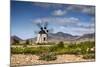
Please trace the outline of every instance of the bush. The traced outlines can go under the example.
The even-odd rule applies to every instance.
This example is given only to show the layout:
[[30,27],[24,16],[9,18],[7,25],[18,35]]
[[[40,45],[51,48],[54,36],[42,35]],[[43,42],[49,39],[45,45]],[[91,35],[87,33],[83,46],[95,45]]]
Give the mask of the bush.
[[85,41],[87,42],[82,42],[78,44],[70,44],[67,46],[68,52],[66,53],[75,54],[83,54],[81,55],[85,54],[89,53],[87,54],[93,53],[96,51],[92,52],[94,51],[87,51],[87,49],[92,49],[90,48],[95,47],[95,42]]
[[23,54],[24,53],[24,49],[22,48],[14,47],[16,48],[11,48],[11,53],[16,54]]
[[13,41],[12,45],[18,45],[19,44],[19,40],[13,39]]
[[55,45],[55,43],[53,42],[49,42],[47,43],[36,43],[34,44],[41,45]]
[[49,46],[49,51],[52,52],[57,51],[58,48],[57,45],[55,45],[50,47]]
[[49,52],[49,47],[41,47],[43,46],[35,48],[37,49],[37,54],[40,55],[43,53]]
[[28,47],[24,48],[24,54],[37,54],[38,52],[39,51],[35,48],[26,48]]
[[95,54],[85,54],[87,55],[83,55],[83,59],[95,59]]
[[29,46],[30,42],[29,40],[28,40],[26,40],[26,44],[28,44]]
[[[92,54],[90,53],[94,54],[95,52],[96,51],[91,51],[89,50],[93,47],[95,47],[94,42],[82,42],[78,44],[67,44],[67,47],[64,47],[64,43],[63,42],[59,42],[58,44],[50,46],[46,46],[36,47],[26,47],[28,46],[20,47],[15,47],[17,48],[13,47],[11,48],[11,52],[14,54],[24,54],[22,53],[27,54],[32,54],[41,55],[43,53],[51,53],[52,52],[58,55],[59,54],[72,54],[79,55]],[[88,51],[86,50],[89,49]]]
[[16,54],[33,54],[40,55],[42,54],[40,53],[49,52],[49,47],[12,47],[11,49],[11,53]]
[[42,55],[41,53],[39,60],[52,61],[57,59],[56,55],[53,53],[43,53]]
[[40,51],[39,50],[35,48],[30,48],[26,47],[22,48],[24,47],[15,47],[11,48],[11,53],[14,54],[38,54]]
[[57,46],[60,48],[64,48],[64,43],[62,41],[58,43]]

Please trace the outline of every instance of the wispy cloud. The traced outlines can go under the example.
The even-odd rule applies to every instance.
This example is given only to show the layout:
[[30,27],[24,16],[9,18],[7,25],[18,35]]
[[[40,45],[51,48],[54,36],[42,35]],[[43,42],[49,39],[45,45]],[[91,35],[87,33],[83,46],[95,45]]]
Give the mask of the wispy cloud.
[[38,18],[33,20],[34,23],[45,23],[43,22],[54,23],[59,25],[63,25],[64,26],[68,24],[75,24],[79,22],[79,19],[74,17],[68,17],[70,18],[62,17],[47,17],[43,18]]
[[59,9],[58,10],[54,10],[52,14],[52,15],[57,16],[62,16],[66,14],[67,12],[67,11]]
[[[33,3],[34,5],[45,8],[53,8],[57,9],[57,8],[59,9],[54,11],[54,15],[61,15],[66,13],[67,12],[74,11],[84,13],[88,15],[94,16],[95,14],[95,6],[83,5],[85,6],[81,5],[77,5],[65,4],[51,3],[53,4],[49,3],[45,3],[39,2],[41,3]],[[65,8],[64,9],[62,12],[61,8]]]
[[85,21],[85,23],[79,23],[76,25],[74,25],[78,28],[90,29],[95,27],[94,23],[89,23],[88,25]]
[[71,27],[60,26],[59,29],[55,27],[53,28],[54,32],[53,30],[54,33],[58,32],[62,32],[67,33],[74,35],[81,35],[90,33],[94,33],[95,29],[94,31],[94,28],[90,28],[90,29],[83,28]]
[[67,7],[66,10],[71,11],[76,11],[88,14],[89,15],[93,15],[94,17],[95,13],[95,7],[93,6],[89,6],[77,5],[71,5]]
[[33,5],[34,5],[45,8],[51,8],[49,7],[55,8],[59,8],[63,6],[63,4],[51,3],[38,2],[34,2]]
[[[95,26],[95,24],[93,20],[95,19],[93,18],[91,18],[91,20],[87,22],[84,22],[79,19],[80,18],[71,17],[65,18],[67,17],[46,17],[44,18],[38,18],[33,20],[34,23],[42,23],[47,22],[51,24],[54,24],[58,25],[59,29],[58,28],[54,26],[53,29],[54,27],[54,32],[58,32],[61,31],[63,32],[68,33],[68,32],[73,34],[74,33],[78,34],[79,31],[79,34],[91,33],[94,32]],[[54,25],[52,25],[52,26],[53,26]]]
[[41,24],[45,22],[52,23],[50,24],[54,23],[58,25],[65,26],[69,26],[78,27],[89,28],[94,27],[95,22],[94,24],[94,18],[91,18],[91,20],[87,22],[84,22],[79,19],[80,18],[70,17],[46,17],[44,18],[38,18],[33,20],[33,23],[41,23]]

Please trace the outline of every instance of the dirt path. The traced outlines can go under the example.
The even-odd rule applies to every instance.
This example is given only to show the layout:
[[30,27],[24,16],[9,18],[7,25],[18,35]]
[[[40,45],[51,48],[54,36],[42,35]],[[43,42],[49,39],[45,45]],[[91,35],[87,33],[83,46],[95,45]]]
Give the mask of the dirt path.
[[70,55],[67,54],[63,55],[59,55],[57,56],[57,60],[52,61],[48,61],[38,60],[39,58],[39,56],[33,55],[26,55],[18,54],[16,55],[12,55],[11,58],[11,63],[12,67],[14,65],[32,65],[41,64],[45,64],[58,63],[72,62],[88,61],[94,61],[94,59],[87,60],[83,59],[82,58],[81,54],[80,56]]

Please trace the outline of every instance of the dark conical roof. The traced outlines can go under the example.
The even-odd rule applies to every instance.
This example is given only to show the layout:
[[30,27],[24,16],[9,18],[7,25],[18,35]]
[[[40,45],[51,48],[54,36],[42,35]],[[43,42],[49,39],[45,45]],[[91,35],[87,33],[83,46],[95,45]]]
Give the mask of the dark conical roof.
[[43,30],[39,31],[39,34],[45,34],[47,33]]

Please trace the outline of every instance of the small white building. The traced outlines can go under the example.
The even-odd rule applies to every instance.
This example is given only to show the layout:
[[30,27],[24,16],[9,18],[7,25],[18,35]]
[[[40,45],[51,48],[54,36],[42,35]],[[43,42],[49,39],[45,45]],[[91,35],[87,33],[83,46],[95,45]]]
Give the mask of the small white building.
[[37,38],[37,39],[36,43],[47,43],[47,37],[48,31],[45,26],[43,30],[42,26],[41,29],[38,33]]

